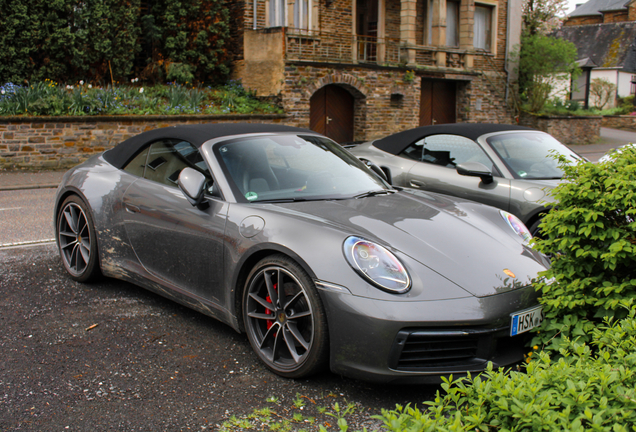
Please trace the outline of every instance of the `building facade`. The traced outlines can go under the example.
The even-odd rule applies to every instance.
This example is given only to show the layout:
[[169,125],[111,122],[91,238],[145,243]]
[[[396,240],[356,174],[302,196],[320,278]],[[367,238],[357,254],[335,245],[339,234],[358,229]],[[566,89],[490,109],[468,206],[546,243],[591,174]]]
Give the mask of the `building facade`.
[[602,105],[590,90],[594,79],[600,79],[615,85],[615,90],[609,102],[601,108],[609,108],[615,106],[618,99],[636,94],[636,0],[591,0],[579,6],[568,15],[561,28],[554,32],[554,36],[570,41],[577,47],[578,61],[582,74],[570,83],[570,99],[580,102],[585,108]]
[[318,131],[342,143],[372,139],[419,125],[460,122],[482,122],[509,123],[515,121],[507,103],[514,68],[508,54],[519,41],[521,24],[521,0],[234,0],[232,14],[234,48],[233,76],[259,95],[277,97],[289,116],[288,123]]

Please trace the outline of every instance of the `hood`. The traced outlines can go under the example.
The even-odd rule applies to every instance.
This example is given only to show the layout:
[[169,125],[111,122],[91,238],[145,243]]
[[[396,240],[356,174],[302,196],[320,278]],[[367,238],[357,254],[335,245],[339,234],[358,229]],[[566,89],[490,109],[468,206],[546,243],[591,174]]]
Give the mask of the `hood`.
[[[493,295],[528,285],[538,272],[546,269],[544,258],[524,244],[503,218],[497,209],[476,203],[425,192],[402,192],[358,199],[277,204],[289,215],[301,216],[337,227],[348,235],[356,235],[380,243],[400,256],[404,254],[417,261],[478,297]],[[516,277],[508,276],[511,271]]]

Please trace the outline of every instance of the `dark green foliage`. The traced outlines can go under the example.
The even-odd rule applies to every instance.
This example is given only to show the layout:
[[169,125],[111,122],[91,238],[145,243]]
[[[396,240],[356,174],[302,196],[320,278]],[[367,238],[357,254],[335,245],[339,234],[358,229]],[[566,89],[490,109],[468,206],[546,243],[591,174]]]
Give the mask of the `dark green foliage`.
[[636,431],[636,320],[633,312],[630,317],[620,321],[607,322],[590,332],[592,347],[579,343],[567,343],[561,351],[559,360],[552,360],[546,352],[540,354],[539,359],[529,362],[525,372],[488,371],[478,377],[461,379],[442,384],[445,395],[438,393],[435,401],[424,403],[429,406],[426,411],[409,406],[384,411],[377,418],[383,421],[385,429],[394,432],[495,431],[580,431],[584,430],[618,432]]
[[563,164],[564,181],[551,192],[557,203],[555,208],[544,217],[541,227],[544,238],[535,240],[535,247],[542,252],[552,256],[552,267],[544,273],[546,280],[538,284],[546,318],[533,343],[544,346],[548,349],[558,350],[564,337],[585,342],[589,340],[591,332],[605,317],[624,317],[629,309],[636,306],[636,148],[625,147],[613,160],[596,164],[582,163],[570,166]]
[[229,14],[225,2],[208,0],[175,1],[171,0],[160,0],[153,3],[140,19],[146,32],[145,42],[146,68],[143,75],[158,81],[165,74],[168,80],[175,80],[181,84],[196,82],[221,82],[225,80],[229,72],[226,42],[229,37]]
[[176,81],[183,84],[197,82],[223,82],[229,71],[227,62],[226,41],[229,37],[229,19],[224,0],[198,0],[183,2],[163,0],[144,7],[141,0],[0,0],[0,83],[12,82],[22,84],[50,79],[58,82],[75,83],[81,80],[95,84],[115,83],[139,76],[145,70],[145,75],[153,80],[164,80],[171,74]]

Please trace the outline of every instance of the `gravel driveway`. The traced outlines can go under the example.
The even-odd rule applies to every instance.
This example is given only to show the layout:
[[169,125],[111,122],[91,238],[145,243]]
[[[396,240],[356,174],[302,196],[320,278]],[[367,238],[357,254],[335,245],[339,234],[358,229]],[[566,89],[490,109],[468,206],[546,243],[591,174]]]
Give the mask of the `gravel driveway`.
[[[335,408],[352,407],[348,416],[349,430],[379,429],[379,421],[369,418],[383,408],[394,408],[396,404],[419,404],[433,397],[438,386],[401,387],[373,385],[340,377],[327,372],[305,380],[287,380],[272,374],[259,363],[246,338],[219,322],[130,284],[108,279],[89,285],[78,284],[64,275],[54,244],[24,248],[0,248],[0,320],[2,327],[0,345],[0,430],[92,431],[111,430],[219,430],[224,423],[229,430],[268,429],[274,421],[290,430],[318,430],[319,424],[335,431],[338,414]],[[249,424],[246,418],[257,409],[263,410]]]

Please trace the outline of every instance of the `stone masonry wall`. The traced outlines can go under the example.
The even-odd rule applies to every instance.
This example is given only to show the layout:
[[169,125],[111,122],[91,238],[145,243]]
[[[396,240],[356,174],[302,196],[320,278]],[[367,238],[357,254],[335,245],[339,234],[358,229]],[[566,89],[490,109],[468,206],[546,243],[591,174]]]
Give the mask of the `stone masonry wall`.
[[527,114],[522,114],[520,122],[521,125],[531,127],[548,133],[564,144],[591,144],[596,142],[600,136],[601,116],[578,117],[544,116],[534,116]]
[[0,118],[0,169],[16,168],[47,169],[72,167],[94,155],[112,147],[124,140],[139,133],[156,128],[172,126],[179,124],[192,124],[226,122],[286,123],[287,118],[283,115],[262,115],[258,116],[137,116],[61,117],[34,118],[24,117]]
[[602,120],[602,126],[604,127],[636,131],[636,115],[620,115],[618,116],[604,116]]

